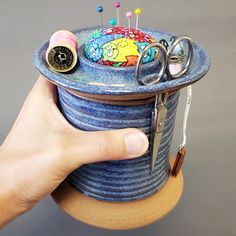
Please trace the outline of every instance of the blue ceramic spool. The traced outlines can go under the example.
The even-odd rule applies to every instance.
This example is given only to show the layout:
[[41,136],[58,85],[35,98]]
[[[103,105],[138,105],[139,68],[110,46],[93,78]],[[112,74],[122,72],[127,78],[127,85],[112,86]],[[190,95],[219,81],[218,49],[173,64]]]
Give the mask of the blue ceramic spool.
[[[154,193],[164,185],[169,175],[169,165],[168,156],[174,128],[175,115],[178,102],[179,92],[172,95],[169,99],[167,105],[169,112],[168,111],[167,121],[158,158],[154,172],[150,175],[150,152],[138,159],[99,163],[85,165],[70,175],[69,179],[70,183],[87,195],[101,200],[118,201],[127,201],[139,199]],[[151,113],[155,104],[149,101],[149,103],[141,105],[110,105],[82,99],[75,96],[65,90],[59,88],[59,94],[61,110],[68,121],[80,129],[89,131],[98,130],[117,129],[129,127],[133,127],[141,129],[150,139],[151,129]]]
[[[173,134],[175,118],[179,95],[179,89],[195,82],[203,77],[208,71],[210,64],[208,56],[202,48],[194,43],[194,58],[189,72],[182,77],[176,80],[170,80],[166,76],[162,78],[161,82],[157,84],[149,86],[140,86],[135,79],[134,74],[135,68],[112,68],[96,64],[87,60],[84,56],[83,44],[79,50],[79,55],[80,61],[77,69],[67,74],[62,74],[56,73],[50,70],[45,62],[44,57],[48,45],[48,41],[38,49],[35,54],[34,62],[37,69],[50,80],[58,85],[58,91],[61,111],[67,120],[76,127],[83,130],[104,130],[129,127],[142,129],[150,140],[151,130],[151,112],[154,106],[154,101],[153,97],[157,94],[169,91],[170,95],[167,103],[168,111],[167,120],[156,164],[153,173],[150,173],[150,152],[148,152],[142,157],[137,159],[111,162],[98,163],[86,165],[78,169],[68,177],[68,181],[75,187],[84,194],[100,200],[121,202],[140,199],[148,196],[156,192],[164,185],[168,178],[170,169],[168,160],[170,147]],[[88,36],[95,32],[97,28],[92,28],[75,31],[80,45],[84,43]],[[170,40],[171,34],[148,29],[141,29],[152,36],[158,41],[161,39]],[[144,71],[143,76],[149,75],[155,71],[158,65],[154,62],[144,66]]]

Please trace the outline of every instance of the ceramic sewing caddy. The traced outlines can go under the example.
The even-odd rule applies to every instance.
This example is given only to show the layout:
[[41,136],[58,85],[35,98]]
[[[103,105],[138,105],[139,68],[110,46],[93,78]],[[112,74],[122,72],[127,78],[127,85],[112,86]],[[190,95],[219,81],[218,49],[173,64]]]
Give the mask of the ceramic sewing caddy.
[[[197,44],[193,42],[191,66],[180,77],[173,79],[166,73],[166,67],[161,65],[166,59],[161,53],[161,48],[157,45],[159,56],[152,61],[141,66],[119,67],[98,64],[88,59],[85,54],[85,44],[92,35],[96,34],[100,27],[74,30],[80,46],[78,50],[78,63],[74,70],[67,73],[58,73],[49,68],[45,59],[45,54],[49,44],[47,41],[35,52],[34,63],[37,69],[50,81],[58,86],[59,107],[62,113],[69,122],[79,129],[90,131],[126,128],[139,128],[146,134],[150,142],[150,148],[145,155],[137,159],[118,161],[111,161],[86,165],[73,172],[56,190],[52,195],[56,203],[66,212],[75,218],[87,224],[102,228],[119,230],[139,228],[154,222],[166,216],[176,205],[180,199],[183,189],[183,176],[181,170],[175,178],[171,173],[175,160],[170,154],[170,149],[174,128],[177,106],[181,89],[198,81],[207,73],[210,63],[208,56],[204,50]],[[165,103],[167,109],[166,120],[157,148],[158,154],[153,158],[153,129],[152,120],[157,96],[168,93]],[[142,28],[141,31],[152,36],[157,42],[164,41],[170,45],[173,37],[171,33],[161,32],[154,29]],[[143,53],[139,58],[139,63],[147,55]],[[151,83],[156,77],[160,77],[158,83]]]

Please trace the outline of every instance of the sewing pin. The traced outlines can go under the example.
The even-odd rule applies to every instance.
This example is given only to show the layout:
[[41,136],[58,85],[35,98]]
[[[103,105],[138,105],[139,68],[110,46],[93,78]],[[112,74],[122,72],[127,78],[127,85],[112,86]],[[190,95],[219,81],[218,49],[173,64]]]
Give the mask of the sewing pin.
[[112,18],[112,20],[111,18],[109,22],[112,27],[115,27],[117,22],[116,23],[116,19]]
[[119,16],[120,12],[119,14],[119,9],[121,5],[120,2],[116,1],[118,2],[114,2],[116,3],[114,4],[116,9],[117,9],[117,24],[119,27],[120,23],[120,17]]
[[128,12],[127,11],[126,16],[128,19],[129,31],[130,33],[131,25],[132,12]]
[[135,10],[136,18],[136,29],[138,29],[139,19],[139,15],[141,14],[141,10],[142,9],[138,8]]
[[97,9],[97,11],[100,15],[101,26],[103,29],[103,18],[102,14],[104,10],[103,6],[101,5],[99,5]]

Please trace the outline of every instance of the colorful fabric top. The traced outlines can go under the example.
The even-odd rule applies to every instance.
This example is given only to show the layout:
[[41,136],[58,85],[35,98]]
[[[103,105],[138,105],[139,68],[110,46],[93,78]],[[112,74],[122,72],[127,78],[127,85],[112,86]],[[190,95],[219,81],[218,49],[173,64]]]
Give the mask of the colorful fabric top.
[[[145,47],[151,43],[156,42],[156,40],[149,35],[142,32],[136,29],[124,27],[117,26],[112,28],[101,29],[89,37],[85,45],[85,54],[88,59],[93,62],[104,65],[118,67],[122,67],[135,66],[137,62],[139,56]],[[157,51],[155,48],[151,48],[146,54],[143,59],[143,63],[148,63],[152,61],[157,58]]]

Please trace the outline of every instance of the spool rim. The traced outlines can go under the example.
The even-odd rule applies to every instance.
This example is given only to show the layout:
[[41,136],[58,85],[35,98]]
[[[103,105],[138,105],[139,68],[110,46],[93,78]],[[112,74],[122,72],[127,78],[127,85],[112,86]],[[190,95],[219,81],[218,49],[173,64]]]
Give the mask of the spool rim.
[[57,35],[62,33],[69,34],[76,42],[77,40],[76,36],[70,31],[66,30],[61,29],[63,30],[59,30],[55,32],[52,36],[56,34]]
[[[46,61],[50,69],[52,69],[54,71],[58,72],[62,72],[62,73],[70,71],[74,68],[77,63],[78,59],[77,52],[78,51],[74,48],[68,43],[61,41],[63,42],[59,42],[52,45],[48,47],[47,51],[46,52]],[[49,61],[49,55],[51,51],[55,48],[57,47],[65,47],[70,50],[73,56],[73,62],[70,67],[69,67],[66,69],[59,69],[55,67],[53,67]]]

